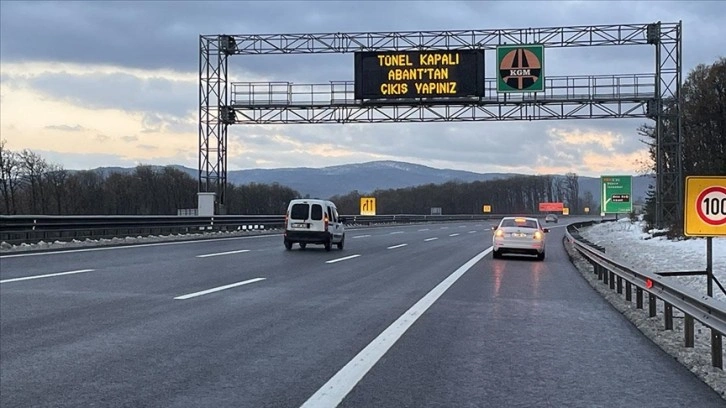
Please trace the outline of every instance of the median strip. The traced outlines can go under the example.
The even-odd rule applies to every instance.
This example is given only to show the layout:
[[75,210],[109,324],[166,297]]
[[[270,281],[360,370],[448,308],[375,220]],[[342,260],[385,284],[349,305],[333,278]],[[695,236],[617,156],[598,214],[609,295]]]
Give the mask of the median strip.
[[173,298],[176,300],[184,300],[212,293],[231,288],[249,284],[261,281],[267,278],[255,278],[252,279],[227,285],[214,288],[202,291],[180,296]]
[[94,269],[85,269],[81,270],[78,270],[65,272],[48,274],[31,276],[25,277],[0,280],[0,284],[21,281],[59,276],[75,274],[90,272],[95,271]]
[[326,261],[326,263],[330,264],[342,261],[353,259],[362,256],[359,254],[355,254],[357,255],[353,255],[341,258]]
[[237,251],[232,251],[217,253],[199,255],[195,256],[198,258],[203,258],[217,256],[225,255],[243,253],[251,251],[249,250],[235,250]]

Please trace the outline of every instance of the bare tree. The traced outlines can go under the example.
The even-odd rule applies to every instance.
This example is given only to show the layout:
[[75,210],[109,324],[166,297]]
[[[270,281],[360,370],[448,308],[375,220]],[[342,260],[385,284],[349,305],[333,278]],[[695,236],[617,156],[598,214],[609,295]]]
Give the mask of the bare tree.
[[20,168],[18,154],[6,148],[6,140],[0,140],[0,192],[3,198],[5,214],[17,214],[16,195],[16,190],[20,180]]
[[55,164],[49,164],[45,178],[50,188],[56,208],[55,209],[56,214],[63,214],[63,206],[64,198],[66,197],[67,189],[66,183],[68,179],[68,171],[64,169],[61,165]]
[[45,213],[46,205],[43,184],[43,179],[48,169],[48,164],[45,159],[36,153],[28,149],[24,149],[19,156],[24,178],[30,186],[30,208],[33,214],[41,214]]

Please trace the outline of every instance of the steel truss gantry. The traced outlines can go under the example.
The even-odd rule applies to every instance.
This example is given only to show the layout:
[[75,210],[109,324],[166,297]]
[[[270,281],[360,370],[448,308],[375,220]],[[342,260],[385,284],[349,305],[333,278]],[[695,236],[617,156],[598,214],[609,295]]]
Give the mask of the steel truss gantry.
[[[223,212],[227,174],[227,128],[235,124],[344,123],[374,123],[617,118],[649,118],[655,120],[656,142],[656,224],[660,226],[669,221],[679,220],[682,215],[683,179],[681,160],[682,128],[681,117],[682,51],[682,23],[658,23],[510,29],[303,34],[200,35],[199,128],[199,192],[216,192]],[[410,100],[373,104],[354,99],[352,81],[332,81],[326,84],[297,84],[289,82],[256,83],[252,82],[228,83],[228,58],[233,55],[248,55],[350,53],[361,51],[394,51],[472,49],[492,50],[503,44],[543,44],[546,48],[565,47],[655,45],[655,72],[619,75],[545,77],[545,93],[497,94],[494,79],[486,79],[484,97],[466,99]]]

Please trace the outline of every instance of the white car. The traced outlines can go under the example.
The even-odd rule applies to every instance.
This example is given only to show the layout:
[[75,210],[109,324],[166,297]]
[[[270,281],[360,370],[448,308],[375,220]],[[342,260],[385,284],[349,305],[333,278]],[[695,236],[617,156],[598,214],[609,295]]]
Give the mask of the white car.
[[545,235],[550,230],[542,227],[537,218],[529,217],[504,217],[497,227],[492,227],[493,231],[492,246],[492,258],[499,258],[505,253],[528,254],[537,255],[538,260],[544,260],[546,242]]

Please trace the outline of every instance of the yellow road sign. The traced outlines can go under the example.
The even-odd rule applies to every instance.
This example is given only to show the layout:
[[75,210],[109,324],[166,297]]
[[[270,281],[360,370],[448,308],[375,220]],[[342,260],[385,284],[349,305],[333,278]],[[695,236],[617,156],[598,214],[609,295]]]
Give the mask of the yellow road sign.
[[686,179],[684,209],[684,234],[688,236],[699,236],[703,237],[726,236],[726,177],[718,176],[688,176]]
[[360,197],[360,215],[376,215],[376,199],[373,197]]
[[590,211],[589,207],[585,207],[584,210],[584,211],[587,215]]
[[569,208],[565,207],[563,207],[562,211],[562,215],[569,215]]
[[486,213],[490,213],[492,210],[492,206],[490,205],[483,205],[483,212]]

